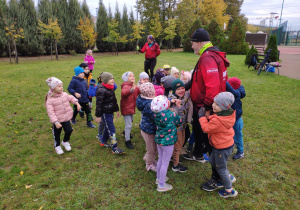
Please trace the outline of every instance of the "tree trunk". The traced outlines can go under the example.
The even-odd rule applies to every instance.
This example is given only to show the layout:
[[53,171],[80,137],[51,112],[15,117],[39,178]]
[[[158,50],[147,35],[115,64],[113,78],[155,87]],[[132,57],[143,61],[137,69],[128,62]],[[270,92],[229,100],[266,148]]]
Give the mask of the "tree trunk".
[[52,59],[52,50],[53,52],[52,47],[52,40],[50,40],[50,45],[51,57],[51,61]]
[[10,63],[12,63],[11,60],[11,49],[10,42],[8,42],[9,51]]
[[56,60],[60,59],[58,57],[57,41],[56,39],[55,42],[55,46],[56,56]]
[[138,47],[138,39],[136,42],[136,54],[138,54],[137,45]]
[[18,63],[18,56],[16,44],[16,41],[14,40],[15,53],[16,59],[16,63]]
[[118,55],[118,53],[117,42],[115,42],[115,55],[119,56]]

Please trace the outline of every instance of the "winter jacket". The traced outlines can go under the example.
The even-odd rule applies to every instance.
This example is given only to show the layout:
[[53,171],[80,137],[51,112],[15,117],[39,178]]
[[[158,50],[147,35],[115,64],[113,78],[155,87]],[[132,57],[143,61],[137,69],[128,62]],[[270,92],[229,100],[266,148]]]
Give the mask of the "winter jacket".
[[88,75],[84,74],[85,75],[84,78],[89,88],[90,80],[92,79],[92,75],[90,72]]
[[211,47],[206,49],[200,57],[198,62],[196,65],[192,75],[190,93],[193,103],[197,110],[199,110],[199,108],[205,106],[206,110],[210,110],[215,97],[218,93],[226,91],[226,81],[228,77],[227,72],[227,67],[229,66],[229,62],[226,58],[226,52],[220,52],[217,47]]
[[93,70],[94,69],[94,65],[95,61],[93,57],[93,56],[86,55],[84,61],[88,66],[90,70]]
[[55,123],[57,121],[61,123],[66,122],[72,119],[73,114],[73,110],[70,105],[70,102],[74,104],[76,104],[78,101],[75,97],[64,92],[61,94],[57,94],[53,96],[50,95],[50,90],[47,96],[46,107],[49,118],[51,123]]
[[153,87],[154,85],[155,92],[155,96],[164,95],[165,90],[163,86],[159,85],[155,85],[154,83]]
[[155,41],[151,47],[149,47],[148,41],[141,50],[138,50],[143,53],[146,52],[145,54],[145,58],[148,59],[154,59],[158,56],[159,56],[161,52],[160,49],[159,45],[158,45]]
[[136,100],[139,93],[139,89],[137,86],[132,93],[131,89],[133,84],[134,83],[131,83],[125,82],[121,84],[121,99],[120,103],[121,107],[121,114],[124,115],[135,114]]
[[139,95],[137,98],[136,103],[137,109],[141,112],[142,116],[140,124],[140,129],[146,133],[151,134],[155,134],[156,132],[156,125],[154,119],[154,113],[151,109],[151,105],[152,99],[146,99],[142,97]]
[[94,85],[90,85],[88,91],[89,98],[90,97],[95,97],[96,96],[97,86]]
[[88,95],[88,87],[86,81],[82,78],[75,76],[73,76],[68,87],[68,92],[76,97],[75,94],[75,93],[79,93],[81,96],[81,98],[78,98],[79,103],[87,103],[89,102]]
[[237,89],[236,90],[232,88],[230,84],[227,81],[226,84],[226,89],[227,91],[232,93],[233,94],[235,98],[235,102],[232,104],[231,108],[234,110],[236,110],[236,121],[239,120],[243,112],[242,107],[242,103],[241,99],[245,97],[246,95],[246,93],[243,85],[242,85]]
[[231,115],[227,116],[219,116],[215,114],[210,116],[208,121],[206,117],[201,117],[199,120],[203,132],[207,133],[209,141],[212,146],[217,149],[224,149],[233,146],[234,142],[234,141],[233,137],[235,133],[234,132],[233,126],[235,123],[236,114],[234,110]]
[[155,123],[157,127],[156,128],[155,142],[159,145],[164,146],[174,145],[177,141],[177,128],[182,122],[182,120],[179,115],[169,109],[168,109],[161,112],[157,113],[154,114]]
[[103,113],[109,113],[111,114],[115,112],[119,111],[119,109],[117,101],[115,94],[114,89],[109,89],[105,87],[101,84],[99,84],[96,93],[96,111],[95,116],[97,117],[101,117]]
[[180,125],[177,129],[178,131],[183,130],[185,129],[186,125],[188,122],[190,123],[191,121],[188,121],[188,116],[189,112],[193,112],[193,110],[191,106],[190,96],[188,91],[186,91],[184,96],[181,98],[176,97],[178,96],[173,95],[173,93],[171,90],[168,97],[170,99],[168,100],[176,99],[180,99],[181,101],[181,106],[180,108],[175,105],[177,104],[171,104],[170,108],[173,108],[175,112],[179,114],[179,115],[182,119],[182,123]]

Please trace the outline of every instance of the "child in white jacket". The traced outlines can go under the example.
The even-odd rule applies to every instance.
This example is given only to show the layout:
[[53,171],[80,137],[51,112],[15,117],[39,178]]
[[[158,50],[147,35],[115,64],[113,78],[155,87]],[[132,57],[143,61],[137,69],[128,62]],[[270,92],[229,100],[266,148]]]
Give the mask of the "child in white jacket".
[[66,151],[71,151],[71,146],[69,142],[71,134],[73,130],[70,121],[73,115],[73,110],[70,105],[70,102],[76,105],[78,112],[81,108],[81,107],[77,100],[74,96],[70,95],[63,91],[63,85],[62,81],[54,77],[51,77],[46,80],[46,82],[50,89],[45,98],[45,104],[50,121],[53,125],[54,145],[56,153],[60,155],[64,153],[60,145],[60,136],[62,128],[63,128],[65,132],[64,139],[61,143],[62,146],[65,147]]

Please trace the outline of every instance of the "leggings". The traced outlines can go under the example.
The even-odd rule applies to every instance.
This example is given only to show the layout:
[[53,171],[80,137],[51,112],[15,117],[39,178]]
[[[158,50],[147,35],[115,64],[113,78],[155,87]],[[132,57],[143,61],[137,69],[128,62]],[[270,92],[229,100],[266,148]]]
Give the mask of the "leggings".
[[70,140],[70,137],[73,130],[71,125],[70,121],[65,122],[59,123],[63,126],[61,128],[57,129],[55,125],[56,124],[53,124],[53,128],[52,130],[54,138],[54,145],[55,147],[60,146],[60,135],[63,128],[65,133],[64,137],[64,140],[62,141],[66,142]]
[[167,171],[172,154],[173,153],[174,145],[167,146],[163,146],[157,145],[157,146],[159,157],[157,165],[157,177],[159,181],[159,186],[162,187],[163,187],[165,182]]

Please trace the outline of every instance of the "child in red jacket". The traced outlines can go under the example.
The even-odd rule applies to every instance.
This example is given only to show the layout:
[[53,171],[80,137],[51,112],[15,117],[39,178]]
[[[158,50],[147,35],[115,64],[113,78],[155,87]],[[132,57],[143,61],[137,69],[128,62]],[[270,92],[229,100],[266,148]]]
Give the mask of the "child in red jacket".
[[210,156],[209,161],[212,166],[212,178],[207,182],[201,185],[202,189],[208,191],[213,191],[220,188],[226,188],[219,191],[219,195],[224,198],[237,196],[238,192],[232,187],[232,183],[236,180],[234,176],[230,174],[227,168],[227,164],[228,158],[232,153],[234,144],[234,138],[233,140],[234,132],[233,127],[235,123],[236,117],[235,111],[231,107],[235,99],[232,93],[228,92],[220,92],[214,99],[214,103],[212,104],[213,112],[216,114],[208,116],[209,117],[204,116],[199,119],[203,132],[207,133],[208,135],[209,142],[213,148]]
[[133,149],[134,148],[132,144],[130,139],[131,135],[130,134],[132,126],[133,118],[133,114],[135,114],[136,102],[137,97],[139,93],[139,89],[135,84],[135,78],[133,72],[127,71],[129,72],[125,72],[122,76],[123,81],[124,81],[121,85],[121,114],[123,115],[125,123],[125,129],[124,133],[125,137],[125,144],[129,149]]

